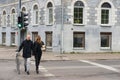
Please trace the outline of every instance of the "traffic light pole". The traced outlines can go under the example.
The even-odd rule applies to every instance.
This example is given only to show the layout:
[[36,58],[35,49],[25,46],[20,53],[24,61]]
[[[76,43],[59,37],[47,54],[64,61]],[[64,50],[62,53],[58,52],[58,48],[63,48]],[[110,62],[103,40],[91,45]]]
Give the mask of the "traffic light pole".
[[[19,0],[18,11],[18,16],[21,16],[21,0]],[[21,43],[20,39],[21,29],[18,28],[18,48],[20,45],[20,41]]]

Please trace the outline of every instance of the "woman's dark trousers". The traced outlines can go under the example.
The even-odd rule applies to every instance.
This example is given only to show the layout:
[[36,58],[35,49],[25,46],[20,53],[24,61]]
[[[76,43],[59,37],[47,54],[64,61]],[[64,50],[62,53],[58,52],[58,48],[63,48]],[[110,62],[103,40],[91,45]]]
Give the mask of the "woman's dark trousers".
[[41,58],[41,55],[35,55],[35,63],[36,69],[36,73],[39,73],[39,66]]

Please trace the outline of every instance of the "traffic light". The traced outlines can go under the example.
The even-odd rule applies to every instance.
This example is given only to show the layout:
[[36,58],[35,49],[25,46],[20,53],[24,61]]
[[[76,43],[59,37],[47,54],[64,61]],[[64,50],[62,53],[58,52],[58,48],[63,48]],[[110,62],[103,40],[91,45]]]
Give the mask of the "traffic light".
[[27,28],[25,27],[29,25],[28,22],[28,14],[27,14],[23,12],[22,11],[19,17],[18,15],[18,24],[17,25],[19,29],[23,28]]
[[18,24],[17,25],[20,30],[23,26],[22,21],[22,17],[20,16],[18,16]]
[[28,14],[27,14],[23,12],[21,12],[22,22],[24,28],[29,25],[28,22]]

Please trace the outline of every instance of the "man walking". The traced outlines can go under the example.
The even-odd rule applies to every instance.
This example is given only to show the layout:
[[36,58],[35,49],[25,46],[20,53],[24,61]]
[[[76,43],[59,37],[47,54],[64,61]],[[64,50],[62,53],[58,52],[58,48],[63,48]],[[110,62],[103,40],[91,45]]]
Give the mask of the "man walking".
[[33,43],[30,39],[30,35],[27,35],[26,40],[23,41],[20,46],[18,52],[20,52],[23,47],[23,53],[24,63],[25,71],[29,76],[30,72],[29,73],[30,65],[30,59],[32,54],[33,48]]

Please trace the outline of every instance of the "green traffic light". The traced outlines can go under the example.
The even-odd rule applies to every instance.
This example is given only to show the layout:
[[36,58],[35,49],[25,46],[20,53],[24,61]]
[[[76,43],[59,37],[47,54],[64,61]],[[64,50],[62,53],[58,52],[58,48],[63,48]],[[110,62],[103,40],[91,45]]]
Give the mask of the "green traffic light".
[[21,28],[23,26],[20,24],[18,24],[18,27]]

